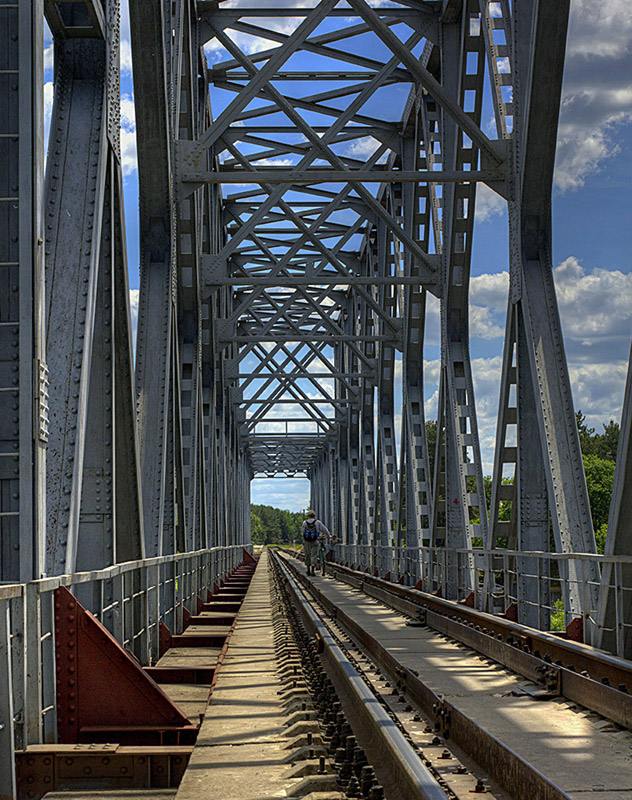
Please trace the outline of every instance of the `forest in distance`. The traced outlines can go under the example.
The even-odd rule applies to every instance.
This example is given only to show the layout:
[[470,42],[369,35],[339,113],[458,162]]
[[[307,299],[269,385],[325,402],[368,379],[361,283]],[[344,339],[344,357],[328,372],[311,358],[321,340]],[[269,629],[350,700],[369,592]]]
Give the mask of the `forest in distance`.
[[[616,458],[620,429],[619,424],[613,420],[602,424],[603,431],[599,433],[587,425],[585,416],[578,410],[576,417],[598,553],[603,553],[606,539],[609,508],[612,491]],[[251,504],[251,520],[252,540],[255,545],[276,544],[300,544],[301,526],[306,514],[306,510],[295,512],[266,505]],[[426,421],[426,429],[429,451],[434,457],[434,448],[436,440],[436,421]],[[485,476],[484,480],[488,508],[491,500],[491,476]],[[430,474],[433,474],[433,466],[431,457]],[[503,519],[502,506],[500,512]]]

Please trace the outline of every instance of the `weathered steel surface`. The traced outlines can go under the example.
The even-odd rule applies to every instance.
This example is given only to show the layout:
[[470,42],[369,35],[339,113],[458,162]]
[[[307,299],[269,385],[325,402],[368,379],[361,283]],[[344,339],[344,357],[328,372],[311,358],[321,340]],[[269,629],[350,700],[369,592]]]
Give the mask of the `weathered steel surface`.
[[61,742],[70,743],[84,740],[87,728],[93,731],[105,729],[143,728],[152,729],[179,728],[190,725],[188,719],[140,665],[91,614],[83,609],[73,595],[63,586],[55,592],[55,630],[57,677],[58,736]]

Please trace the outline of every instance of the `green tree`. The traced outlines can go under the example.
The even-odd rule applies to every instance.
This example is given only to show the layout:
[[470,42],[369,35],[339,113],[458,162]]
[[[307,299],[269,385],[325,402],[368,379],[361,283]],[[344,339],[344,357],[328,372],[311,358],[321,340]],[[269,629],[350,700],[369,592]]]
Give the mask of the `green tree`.
[[585,415],[579,410],[576,414],[577,425],[585,472],[591,512],[595,534],[597,550],[600,554],[604,552],[615,467],[621,425],[612,419],[607,423],[602,423],[603,433],[598,433],[587,425]]
[[607,423],[602,423],[603,433],[596,433],[594,429],[587,426],[585,415],[579,409],[576,413],[577,428],[579,436],[581,451],[583,455],[595,455],[601,458],[609,461],[616,462],[617,451],[620,432],[620,425],[616,421],[612,419]]
[[589,498],[592,520],[597,539],[603,538],[602,548],[599,552],[603,552],[603,544],[605,544],[605,533],[607,526],[613,484],[615,465],[614,461],[602,458],[593,454],[583,455],[584,467]]
[[596,430],[588,427],[585,416],[579,409],[576,413],[576,421],[580,444],[582,454],[594,453],[594,442],[593,438]]
[[303,512],[294,512],[265,505],[251,504],[251,533],[253,543],[262,545],[269,544],[289,544],[299,539],[304,516]]
[[616,462],[620,431],[620,424],[611,419],[608,424],[603,423],[604,432],[598,436],[599,442],[599,446],[598,455],[609,461]]

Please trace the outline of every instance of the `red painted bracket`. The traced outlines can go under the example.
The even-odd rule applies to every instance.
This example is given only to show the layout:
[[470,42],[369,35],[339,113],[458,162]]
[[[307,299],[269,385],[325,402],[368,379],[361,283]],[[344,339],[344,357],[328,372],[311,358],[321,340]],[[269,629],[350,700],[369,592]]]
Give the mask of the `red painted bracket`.
[[512,602],[501,616],[501,617],[510,621],[517,622],[518,620],[518,607],[516,602]]
[[171,646],[171,632],[167,625],[163,622],[159,620],[159,657],[161,658],[164,654]]
[[185,629],[190,626],[190,622],[191,614],[184,604],[182,607],[183,617],[183,628]]
[[459,604],[472,608],[474,608],[475,595],[472,590],[463,600],[459,601]]
[[580,617],[574,617],[566,627],[566,639],[572,641],[583,643],[584,639],[583,632],[583,619]]
[[242,564],[257,564],[257,560],[245,549],[243,549],[243,559]]
[[66,587],[59,587],[55,592],[55,617],[58,737],[60,743],[75,743],[81,741],[81,729],[112,727],[116,729],[146,727],[173,728],[190,727],[189,720],[154,681],[92,614],[84,609]]

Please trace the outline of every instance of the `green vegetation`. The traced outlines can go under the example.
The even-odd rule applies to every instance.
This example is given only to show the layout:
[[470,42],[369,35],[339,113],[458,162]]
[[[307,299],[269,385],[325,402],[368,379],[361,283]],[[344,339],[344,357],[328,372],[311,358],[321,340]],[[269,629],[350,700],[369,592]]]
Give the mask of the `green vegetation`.
[[305,517],[305,511],[299,512],[293,512],[264,505],[251,505],[251,520],[252,542],[257,545],[274,544],[290,544],[300,542],[301,525]]
[[559,598],[553,602],[553,608],[556,609],[551,611],[550,620],[550,631],[563,631],[566,629],[564,608],[562,599]]
[[620,429],[619,424],[613,420],[602,424],[603,434],[595,433],[595,428],[589,428],[582,412],[578,410],[576,417],[592,517],[598,553],[603,554],[606,540],[609,509],[613,485],[616,458]]

